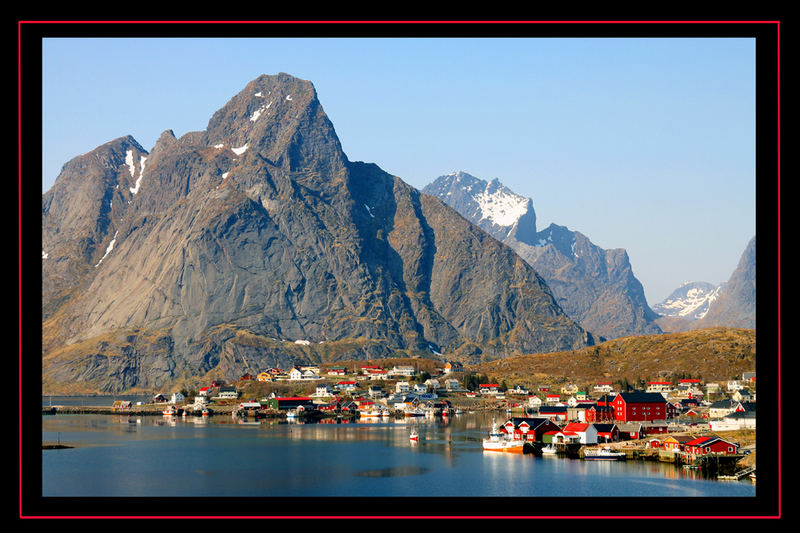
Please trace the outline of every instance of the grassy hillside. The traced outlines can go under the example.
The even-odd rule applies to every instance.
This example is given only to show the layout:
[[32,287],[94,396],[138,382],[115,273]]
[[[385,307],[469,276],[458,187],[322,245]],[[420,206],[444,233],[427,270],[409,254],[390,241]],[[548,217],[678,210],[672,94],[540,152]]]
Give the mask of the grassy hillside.
[[742,372],[755,370],[756,344],[755,329],[713,328],[688,332],[626,337],[611,340],[595,346],[573,351],[515,356],[477,365],[468,369],[500,382],[505,380],[509,386],[520,384],[528,387],[544,384],[570,383],[592,385],[598,381],[615,382],[625,380],[634,385],[639,381],[668,380],[674,377],[692,377],[708,381],[725,380],[740,376]]

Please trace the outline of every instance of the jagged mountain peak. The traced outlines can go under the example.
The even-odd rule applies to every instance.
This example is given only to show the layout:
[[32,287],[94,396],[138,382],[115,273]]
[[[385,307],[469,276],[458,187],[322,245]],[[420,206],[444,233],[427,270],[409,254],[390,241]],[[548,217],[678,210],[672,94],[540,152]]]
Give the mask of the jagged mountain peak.
[[[385,357],[397,353],[431,356],[431,350],[467,361],[541,351],[558,351],[592,344],[595,338],[566,315],[535,270],[510,249],[471,224],[444,203],[417,190],[373,164],[349,162],[310,82],[282,74],[255,78],[210,118],[207,129],[177,137],[166,129],[148,155],[130,145],[116,148],[114,159],[106,166],[84,155],[55,181],[60,194],[43,196],[43,242],[60,245],[42,253],[45,383],[55,388],[88,381],[96,390],[117,391],[130,387],[157,387],[216,371],[227,380],[271,366],[285,366],[289,359],[328,361]],[[62,213],[93,210],[102,214],[78,220],[66,232]],[[61,187],[67,182],[80,183],[93,194],[77,195],[78,187]]]
[[531,234],[536,232],[536,216],[531,199],[513,192],[496,178],[488,181],[476,177],[463,171],[455,171],[441,176],[422,189],[423,193],[438,197],[494,237],[501,241],[513,233]]
[[694,320],[698,320],[704,317],[708,311],[709,307],[718,297],[725,284],[716,285],[706,282],[684,282],[663,301],[653,305],[652,309],[660,315],[668,317],[679,317]]
[[423,192],[436,196],[497,239],[509,245],[544,278],[563,309],[586,329],[598,335],[609,338],[625,335],[659,333],[661,329],[653,322],[657,316],[647,305],[642,286],[633,274],[627,253],[623,248],[604,250],[595,245],[584,235],[565,226],[552,223],[545,229],[537,232],[535,215],[531,199],[517,194],[506,187],[496,178],[489,182],[474,177],[464,172],[458,172],[439,177],[424,188]]

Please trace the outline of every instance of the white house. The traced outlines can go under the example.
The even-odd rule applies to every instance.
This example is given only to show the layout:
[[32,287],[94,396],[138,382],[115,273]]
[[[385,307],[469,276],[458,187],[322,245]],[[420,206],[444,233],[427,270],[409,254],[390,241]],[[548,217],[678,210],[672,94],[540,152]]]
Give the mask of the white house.
[[414,385],[413,389],[412,389],[414,393],[419,394],[424,394],[428,392],[428,389],[426,384],[422,383],[419,383]]
[[558,394],[546,394],[545,401],[546,403],[551,405],[555,405],[560,403],[560,395]]
[[537,409],[543,404],[542,400],[539,396],[535,395],[532,395],[528,397],[528,402],[527,402],[530,407],[537,408]]
[[743,389],[744,385],[738,380],[729,380],[727,383],[727,390],[730,392]]
[[708,421],[711,431],[720,431],[746,429],[756,429],[756,416],[754,411],[741,411],[728,414],[728,415],[721,419]]
[[410,366],[395,366],[390,370],[389,369],[388,374],[394,376],[403,376],[410,377],[415,374],[414,367]]
[[204,407],[209,404],[208,403],[208,397],[205,395],[199,395],[194,397],[194,404],[195,406]]
[[171,398],[170,403],[175,404],[179,404],[183,403],[185,399],[182,393],[178,392],[176,392],[172,394]]
[[447,390],[451,390],[451,391],[460,389],[460,385],[457,379],[446,379],[444,383]]
[[593,424],[583,423],[569,423],[562,429],[566,432],[573,432],[579,435],[580,441],[583,444],[598,444],[598,436],[597,429]]
[[436,392],[439,389],[440,385],[438,380],[432,378],[425,381],[425,384],[428,390]]
[[328,385],[317,385],[315,392],[310,396],[315,397],[329,397],[334,395],[335,391]]
[[289,380],[293,381],[306,380],[310,380],[321,379],[319,376],[317,367],[302,367],[300,368],[294,367],[288,372]]
[[236,387],[221,387],[218,393],[218,395],[214,398],[219,399],[237,399],[239,395],[235,388]]
[[500,390],[499,389],[499,385],[494,383],[490,384],[479,384],[479,392],[482,394],[490,394],[494,395],[499,394]]
[[599,382],[593,388],[594,392],[603,393],[609,393],[613,391],[613,387],[611,382]]
[[398,381],[396,384],[395,391],[398,393],[403,393],[410,392],[411,388],[409,382],[405,381]]
[[579,403],[576,397],[575,396],[572,396],[567,400],[566,404],[570,407],[576,407],[578,404]]

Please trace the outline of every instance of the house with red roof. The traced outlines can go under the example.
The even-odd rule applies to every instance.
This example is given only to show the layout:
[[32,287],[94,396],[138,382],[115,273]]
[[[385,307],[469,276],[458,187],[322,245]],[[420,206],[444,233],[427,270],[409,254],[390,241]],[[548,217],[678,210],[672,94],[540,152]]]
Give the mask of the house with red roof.
[[510,417],[500,428],[500,432],[513,435],[516,439],[529,441],[530,442],[535,441],[542,442],[544,434],[550,431],[560,431],[561,429],[558,425],[546,418],[530,417]]
[[562,429],[566,432],[572,432],[578,435],[581,444],[598,444],[598,435],[596,427],[592,424],[586,423],[576,423],[569,423]]
[[699,456],[711,454],[716,454],[733,455],[738,453],[739,446],[738,443],[731,442],[714,435],[710,436],[705,436],[697,438],[685,443],[684,450],[689,456]]
[[564,444],[576,444],[580,442],[580,436],[575,432],[563,430],[552,430],[544,433],[543,438],[543,443]]
[[497,394],[500,392],[498,384],[494,383],[487,384],[479,384],[479,392],[482,394]]

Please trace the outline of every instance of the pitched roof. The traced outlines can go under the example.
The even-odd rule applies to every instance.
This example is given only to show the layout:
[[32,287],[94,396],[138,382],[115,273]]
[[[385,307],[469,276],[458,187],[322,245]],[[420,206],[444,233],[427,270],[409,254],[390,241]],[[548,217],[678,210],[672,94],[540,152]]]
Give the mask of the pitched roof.
[[616,426],[615,424],[609,424],[605,423],[601,424],[595,423],[594,426],[598,432],[598,433],[603,432],[612,432]]
[[623,392],[618,395],[625,403],[666,403],[666,399],[659,393],[652,393],[637,391],[632,392]]
[[565,431],[583,432],[587,430],[590,424],[586,423],[568,423],[564,428]]
[[567,406],[542,406],[538,409],[540,413],[546,412],[551,413],[565,413],[567,410]]

